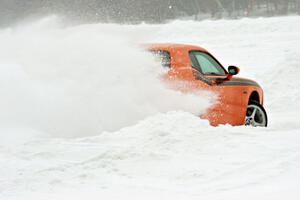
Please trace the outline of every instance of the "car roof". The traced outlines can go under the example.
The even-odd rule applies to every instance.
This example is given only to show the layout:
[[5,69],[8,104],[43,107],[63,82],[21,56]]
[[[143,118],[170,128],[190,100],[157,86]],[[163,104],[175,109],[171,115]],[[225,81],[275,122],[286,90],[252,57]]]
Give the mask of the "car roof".
[[149,44],[145,44],[141,45],[146,49],[151,50],[170,50],[168,51],[177,50],[187,50],[185,51],[197,50],[205,52],[209,52],[207,50],[201,47],[194,45],[185,44],[171,43],[147,43]]

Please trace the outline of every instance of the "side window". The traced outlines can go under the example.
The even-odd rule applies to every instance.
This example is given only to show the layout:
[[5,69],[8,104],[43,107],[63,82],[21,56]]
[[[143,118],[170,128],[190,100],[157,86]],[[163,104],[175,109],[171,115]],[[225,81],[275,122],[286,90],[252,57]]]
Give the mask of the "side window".
[[171,60],[170,53],[167,51],[162,51],[158,50],[160,51],[151,51],[151,52],[154,56],[155,60],[158,60],[156,61],[161,62],[162,66],[165,67],[170,68],[171,66]]
[[193,68],[200,72],[204,75],[220,75],[225,76],[226,74],[226,72],[220,64],[212,57],[208,54],[203,52],[197,51],[192,51],[189,53],[190,59],[190,61]]

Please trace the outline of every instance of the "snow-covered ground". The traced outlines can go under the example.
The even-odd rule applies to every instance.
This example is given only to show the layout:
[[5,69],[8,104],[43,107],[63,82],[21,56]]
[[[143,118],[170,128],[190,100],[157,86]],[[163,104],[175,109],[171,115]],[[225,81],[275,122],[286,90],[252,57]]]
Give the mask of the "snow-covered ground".
[[[83,199],[183,199],[203,199],[208,200],[239,199],[291,199],[295,200],[300,199],[300,89],[300,17],[293,17],[208,21],[199,22],[187,21],[177,21],[164,25],[108,25],[100,24],[65,27],[52,17],[6,29],[0,31],[0,135],[0,200],[26,199],[48,200]],[[252,78],[259,82],[265,91],[265,106],[269,116],[269,128],[256,128],[223,126],[215,128],[209,126],[207,121],[200,120],[196,115],[202,112],[214,102],[214,94],[201,91],[197,94],[187,96],[165,88],[157,78],[162,72],[149,56],[134,46],[144,42],[166,42],[189,43],[203,46],[212,52],[225,65],[236,65],[241,67],[241,76]]]

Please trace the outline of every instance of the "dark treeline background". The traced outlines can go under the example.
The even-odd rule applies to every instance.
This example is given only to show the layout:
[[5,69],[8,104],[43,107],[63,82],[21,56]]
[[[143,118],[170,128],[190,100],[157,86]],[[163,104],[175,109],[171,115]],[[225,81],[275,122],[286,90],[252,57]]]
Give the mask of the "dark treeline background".
[[130,23],[139,23],[143,21],[150,23],[158,23],[177,18],[191,18],[197,20],[205,18],[233,18],[257,16],[272,16],[300,13],[300,0],[0,0],[0,25],[4,26],[26,18],[56,14],[76,21],[85,22],[107,22]]

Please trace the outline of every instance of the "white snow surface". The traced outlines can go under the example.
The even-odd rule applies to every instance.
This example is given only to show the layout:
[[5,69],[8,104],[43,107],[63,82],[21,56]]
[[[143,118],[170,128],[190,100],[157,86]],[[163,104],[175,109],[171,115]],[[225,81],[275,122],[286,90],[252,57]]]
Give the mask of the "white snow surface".
[[[134,25],[94,24],[72,27],[64,26],[57,18],[52,17],[6,29],[0,30],[0,135],[0,200],[24,200],[107,199],[111,200],[126,199],[206,200],[243,199],[279,200],[283,199],[300,200],[300,88],[300,16],[285,17],[193,22],[195,21],[176,21],[163,25]],[[148,55],[137,47],[142,42],[170,42],[196,44],[204,47],[212,52],[225,66],[232,65],[241,66],[241,76],[257,80],[265,90],[265,107],[269,115],[269,128],[235,127],[228,126],[212,127],[204,120],[200,120],[197,116],[214,103],[215,94],[204,91],[189,95],[170,90],[159,79],[163,71]]]

